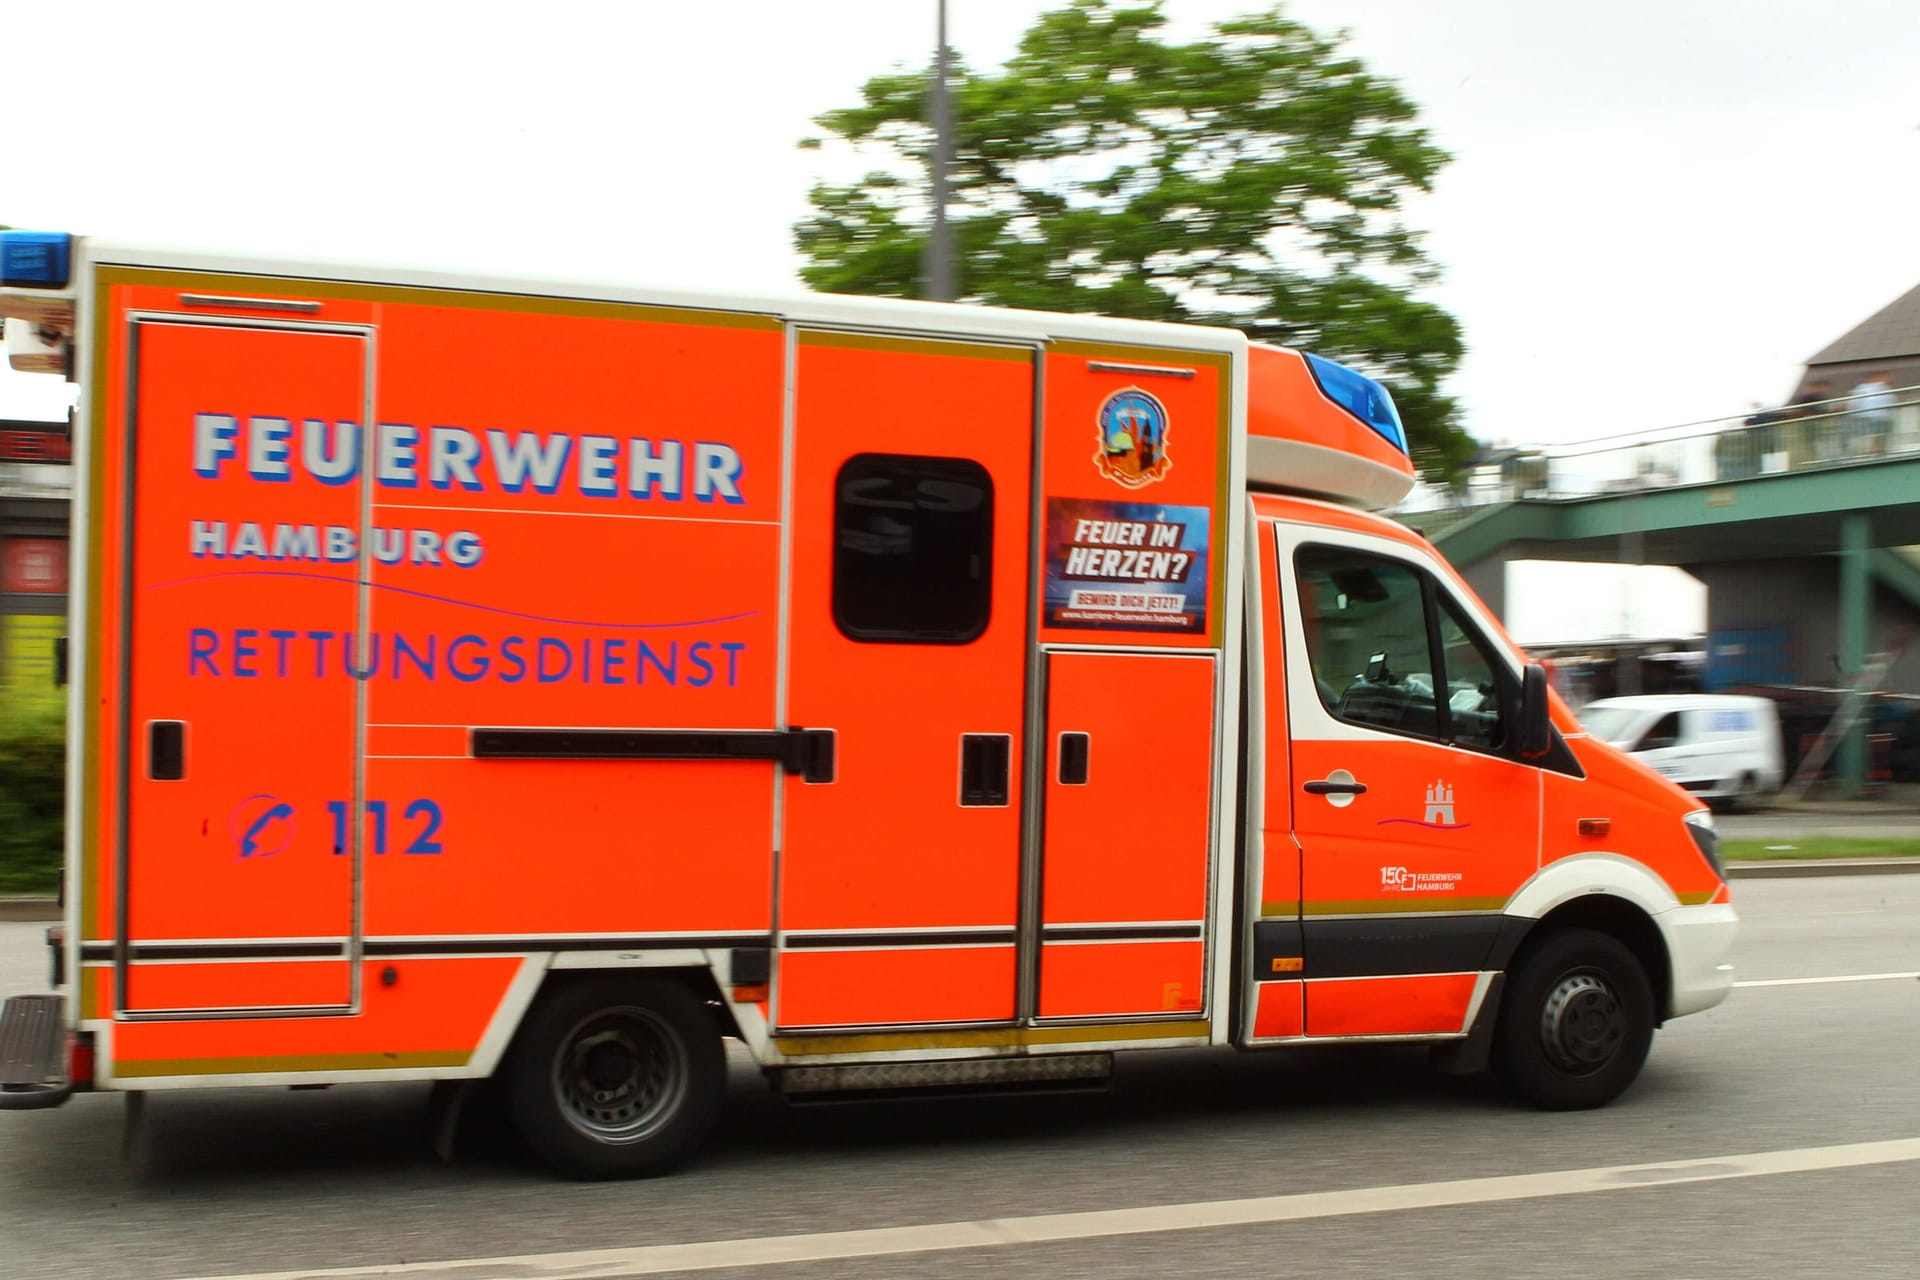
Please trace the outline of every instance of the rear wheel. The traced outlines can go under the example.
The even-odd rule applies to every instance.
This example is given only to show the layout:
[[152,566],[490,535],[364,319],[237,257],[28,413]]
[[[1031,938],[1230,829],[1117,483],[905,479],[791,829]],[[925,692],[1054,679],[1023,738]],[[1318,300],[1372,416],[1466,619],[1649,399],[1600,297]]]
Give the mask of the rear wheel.
[[725,1059],[720,1039],[705,1005],[685,985],[667,978],[606,975],[569,982],[550,991],[523,1024],[507,1066],[507,1095],[516,1126],[531,1148],[558,1172],[577,1179],[641,1176],[662,1172],[691,1154],[712,1128],[725,1093]]
[[1631,951],[1614,937],[1587,929],[1565,929],[1549,935],[1523,953],[1514,967],[1496,1036],[1496,1062],[1502,1076],[1520,1097],[1541,1108],[1563,1110],[1595,1108],[1612,1101],[1636,1079],[1651,1044],[1654,1019],[1653,995],[1645,971]]

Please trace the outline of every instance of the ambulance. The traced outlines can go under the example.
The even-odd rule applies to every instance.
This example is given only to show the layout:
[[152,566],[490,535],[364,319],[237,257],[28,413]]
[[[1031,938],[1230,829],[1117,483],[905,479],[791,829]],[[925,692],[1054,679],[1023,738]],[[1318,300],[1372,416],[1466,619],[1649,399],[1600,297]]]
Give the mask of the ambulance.
[[648,1175],[692,1154],[724,1105],[730,1051],[794,1102],[904,1091],[1100,1088],[1123,1051],[1427,1041],[1446,1070],[1497,1069],[1522,1101],[1559,1110],[1605,1105],[1637,1078],[1657,1026],[1726,997],[1736,919],[1704,806],[1582,729],[1492,615],[1421,535],[1379,515],[1415,482],[1405,433],[1386,389],[1343,365],[1216,328],[888,300],[741,297],[130,248],[57,233],[4,232],[0,292],[11,359],[77,382],[66,923],[53,934],[57,992],[8,1001],[0,1105],[49,1106],[77,1092],[436,1081],[435,1095],[503,1108],[536,1154],[569,1177]]

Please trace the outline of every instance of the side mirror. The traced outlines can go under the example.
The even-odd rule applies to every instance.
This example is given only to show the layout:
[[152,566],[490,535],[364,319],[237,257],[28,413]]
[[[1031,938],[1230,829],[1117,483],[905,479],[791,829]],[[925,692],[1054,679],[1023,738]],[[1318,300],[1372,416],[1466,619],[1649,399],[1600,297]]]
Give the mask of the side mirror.
[[1548,705],[1548,682],[1545,668],[1535,661],[1524,668],[1518,722],[1518,753],[1523,759],[1534,760],[1544,757],[1552,750],[1553,738]]

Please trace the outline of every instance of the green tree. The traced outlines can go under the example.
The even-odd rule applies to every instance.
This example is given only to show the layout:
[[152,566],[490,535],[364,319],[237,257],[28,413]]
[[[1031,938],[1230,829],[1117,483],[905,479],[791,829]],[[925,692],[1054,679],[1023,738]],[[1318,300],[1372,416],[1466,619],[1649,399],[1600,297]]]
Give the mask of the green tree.
[[[1404,195],[1427,191],[1447,157],[1414,122],[1415,109],[1395,87],[1277,8],[1217,24],[1206,39],[1168,43],[1160,5],[1074,0],[1038,19],[1002,72],[981,75],[956,62],[950,85],[955,123],[951,213],[962,298],[979,303],[1235,326],[1260,339],[1315,351],[1370,372],[1393,389],[1423,473],[1436,478],[1455,473],[1474,449],[1440,383],[1459,363],[1464,346],[1454,318],[1416,294],[1437,272],[1400,216]],[[830,292],[916,296],[928,222],[924,171],[934,146],[927,120],[928,72],[905,70],[867,81],[862,105],[829,112],[815,123],[881,165],[856,184],[815,186],[812,213],[794,229],[807,284]]]

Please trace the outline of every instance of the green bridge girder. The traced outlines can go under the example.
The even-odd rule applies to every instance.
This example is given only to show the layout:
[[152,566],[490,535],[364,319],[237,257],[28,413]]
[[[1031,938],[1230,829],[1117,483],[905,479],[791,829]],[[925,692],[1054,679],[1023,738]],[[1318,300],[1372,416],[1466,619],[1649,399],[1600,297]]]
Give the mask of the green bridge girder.
[[1436,545],[1461,570],[1517,544],[1551,544],[1534,558],[1618,562],[1623,539],[1638,538],[1638,563],[1674,565],[1805,556],[1841,550],[1846,517],[1865,514],[1869,522],[1869,546],[1888,547],[1920,543],[1920,457],[1701,484],[1610,493],[1580,498],[1523,499],[1492,506],[1435,536]]
[[[1832,555],[1840,566],[1840,658],[1846,672],[1858,672],[1866,665],[1874,582],[1920,609],[1920,566],[1887,548],[1920,544],[1920,458],[1909,456],[1709,483],[1622,491],[1577,498],[1520,499],[1492,506],[1436,534],[1434,543],[1463,574],[1487,560],[1537,559],[1686,566],[1732,561],[1785,560]],[[1865,785],[1863,725],[1843,747],[1838,767],[1847,788],[1856,793]]]

